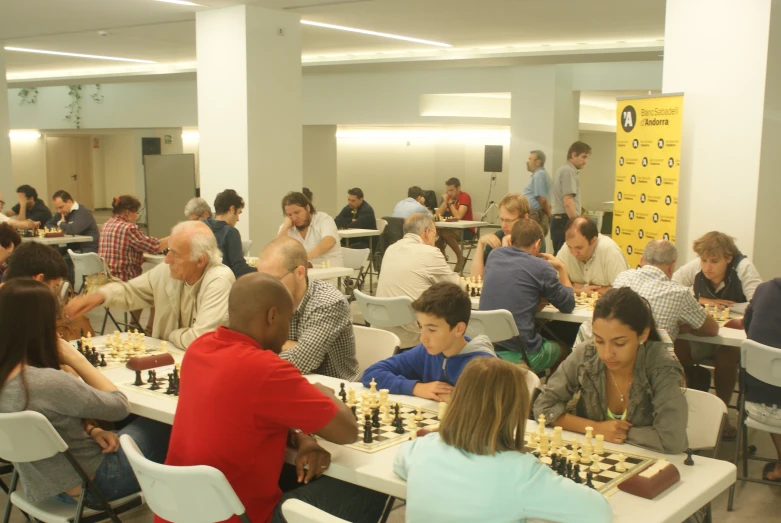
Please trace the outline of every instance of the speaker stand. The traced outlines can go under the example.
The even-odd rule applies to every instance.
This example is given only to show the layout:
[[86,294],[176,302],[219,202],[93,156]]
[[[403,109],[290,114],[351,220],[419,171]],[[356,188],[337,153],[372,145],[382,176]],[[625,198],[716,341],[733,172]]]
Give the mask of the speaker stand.
[[492,191],[496,183],[497,175],[496,173],[491,173],[491,179],[489,183],[489,190],[486,205],[483,214],[487,213],[490,206],[495,203],[491,199]]

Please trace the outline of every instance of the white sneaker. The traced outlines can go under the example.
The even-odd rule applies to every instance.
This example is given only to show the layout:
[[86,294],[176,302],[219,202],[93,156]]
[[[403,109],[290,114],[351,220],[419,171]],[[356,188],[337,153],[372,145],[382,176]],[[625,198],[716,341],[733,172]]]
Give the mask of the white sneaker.
[[748,416],[764,424],[779,427],[781,427],[781,410],[777,409],[777,405],[769,406],[764,404],[751,402],[746,401],[745,405]]

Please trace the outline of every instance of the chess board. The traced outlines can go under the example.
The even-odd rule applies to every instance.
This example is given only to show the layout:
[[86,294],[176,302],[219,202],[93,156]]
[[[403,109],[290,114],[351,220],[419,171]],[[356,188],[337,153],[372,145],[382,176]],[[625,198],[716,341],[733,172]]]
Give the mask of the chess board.
[[[359,430],[358,432],[359,440],[355,443],[344,446],[366,453],[373,453],[381,451],[412,439],[414,432],[407,428],[407,421],[410,416],[415,416],[417,412],[417,406],[399,403],[400,418],[404,421],[404,434],[395,433],[396,428],[390,423],[386,424],[381,422],[379,428],[372,427],[372,443],[364,443],[363,439],[365,418],[361,414],[359,406],[357,412]],[[420,410],[424,420],[416,422],[416,431],[422,429],[431,430],[439,426],[438,412],[424,408]]]
[[157,383],[161,388],[152,391],[151,384],[147,382],[148,376],[148,371],[142,371],[141,373],[144,383],[140,386],[135,386],[135,379],[117,384],[117,386],[120,390],[124,390],[143,393],[143,394],[159,398],[165,398],[174,401],[178,401],[178,395],[165,394],[168,389],[168,377],[169,373],[173,373],[175,367],[174,364],[154,369],[157,375]]
[[[606,448],[604,453],[599,456],[603,459],[599,462],[601,472],[592,474],[592,483],[595,489],[605,497],[609,497],[618,490],[618,485],[657,461],[658,459],[622,451],[618,453]],[[540,456],[537,450],[526,447],[526,452],[534,454],[543,463],[550,466],[552,461],[551,454]],[[580,475],[583,485],[585,485],[590,464],[586,465],[580,463]],[[619,461],[617,457],[620,453],[625,456],[624,465],[627,471],[619,472],[614,469]],[[563,445],[569,453],[572,449],[572,441],[562,440]]]
[[[98,354],[103,356],[107,366],[98,365],[99,370],[110,370],[116,368],[124,367],[130,356],[112,356],[112,349],[107,346],[108,336],[100,336],[91,339],[91,345],[97,350]],[[145,338],[144,343],[144,351],[132,354],[132,356],[146,356],[163,354],[159,340],[149,338]],[[121,335],[121,341],[126,341],[127,332]],[[73,340],[71,344],[77,347],[77,340]]]

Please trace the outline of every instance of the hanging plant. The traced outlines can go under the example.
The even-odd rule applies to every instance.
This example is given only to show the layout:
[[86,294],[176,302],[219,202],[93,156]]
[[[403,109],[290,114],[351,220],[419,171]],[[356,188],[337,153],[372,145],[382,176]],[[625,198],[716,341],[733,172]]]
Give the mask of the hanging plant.
[[19,91],[18,95],[20,98],[20,106],[27,104],[32,105],[37,102],[38,93],[39,93],[37,88],[24,88]]
[[102,94],[102,89],[101,84],[95,84],[96,92],[90,96],[95,103],[100,104],[104,101],[104,97]]
[[69,111],[65,118],[65,120],[71,123],[76,129],[80,128],[81,98],[82,98],[81,93],[82,85],[69,85],[69,95],[71,98],[71,103],[66,107]]

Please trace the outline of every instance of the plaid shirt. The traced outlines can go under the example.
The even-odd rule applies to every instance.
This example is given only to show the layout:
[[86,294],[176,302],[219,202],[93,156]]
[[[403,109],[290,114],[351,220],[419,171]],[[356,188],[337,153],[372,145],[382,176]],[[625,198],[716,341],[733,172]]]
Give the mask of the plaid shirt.
[[679,325],[682,321],[695,329],[700,328],[707,318],[707,314],[694,297],[689,289],[671,280],[657,267],[647,265],[635,270],[628,270],[620,273],[614,282],[613,287],[629,287],[649,302],[658,328],[666,330],[672,340],[676,339],[679,332]]
[[142,271],[143,253],[155,254],[159,251],[160,243],[157,238],[149,237],[136,225],[132,223],[122,216],[115,215],[105,223],[100,234],[98,254],[104,259],[112,275],[124,281],[128,281],[140,275]]
[[342,294],[330,284],[319,280],[311,280],[302,301],[292,316],[290,328],[290,339],[297,342],[295,348],[280,352],[280,357],[296,366],[304,374],[320,374],[353,382],[359,380],[360,370],[356,356],[355,341],[351,318],[350,307]]

